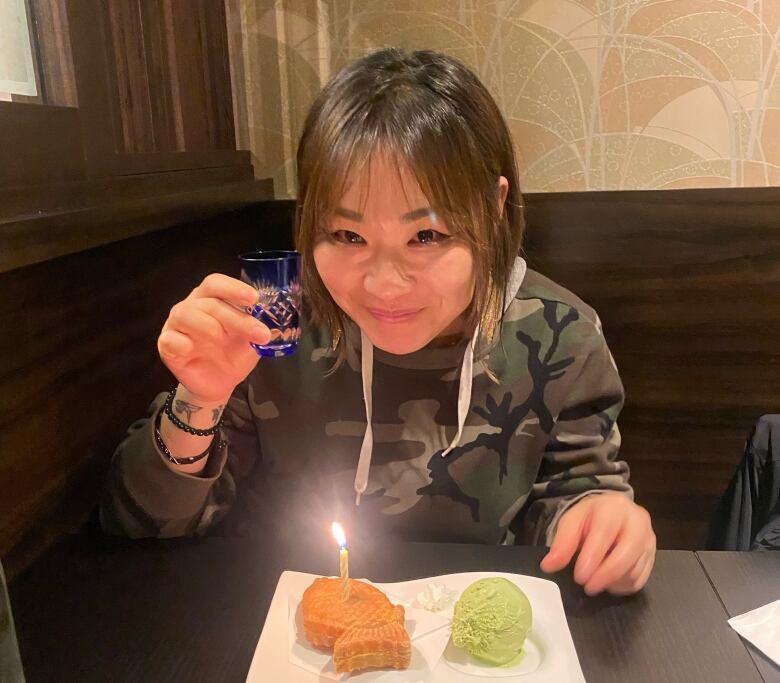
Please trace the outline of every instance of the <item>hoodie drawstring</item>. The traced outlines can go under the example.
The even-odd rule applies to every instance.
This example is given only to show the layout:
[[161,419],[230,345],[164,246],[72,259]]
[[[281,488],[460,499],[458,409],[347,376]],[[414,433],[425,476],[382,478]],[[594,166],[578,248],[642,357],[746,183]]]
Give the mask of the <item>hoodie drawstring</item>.
[[361,366],[363,393],[365,406],[367,427],[361,447],[354,485],[356,496],[355,506],[359,506],[361,496],[366,490],[373,449],[372,406],[373,360],[373,345],[367,335],[361,329]]
[[[373,367],[373,345],[367,335],[361,329],[361,372],[367,425],[360,451],[354,485],[356,496],[355,506],[359,506],[361,497],[367,487],[373,448],[372,409]],[[465,351],[460,373],[457,410],[458,414],[457,432],[447,448],[442,452],[441,457],[446,457],[459,443],[470,408],[472,393],[474,357],[480,331],[478,325]],[[516,257],[513,269],[505,292],[504,313],[513,300],[523,281],[526,271],[526,262],[520,257]]]
[[441,454],[442,458],[446,457],[458,444],[461,438],[470,407],[472,391],[473,377],[473,370],[475,349],[479,334],[479,326],[477,325],[476,329],[465,351],[461,369],[458,394],[457,415],[457,431],[455,436],[448,447]]

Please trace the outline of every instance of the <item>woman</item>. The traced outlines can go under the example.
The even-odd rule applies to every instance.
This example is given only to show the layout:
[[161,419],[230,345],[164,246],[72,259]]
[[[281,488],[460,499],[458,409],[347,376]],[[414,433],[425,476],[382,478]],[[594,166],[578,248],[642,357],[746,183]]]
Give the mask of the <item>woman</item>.
[[655,539],[647,512],[632,502],[627,465],[616,459],[620,438],[615,420],[623,404],[623,388],[594,311],[566,290],[528,269],[519,255],[523,228],[521,201],[511,137],[497,106],[477,77],[456,60],[431,51],[405,54],[390,48],[361,59],[336,75],[318,96],[307,119],[298,152],[299,193],[295,231],[312,319],[295,355],[260,363],[249,342],[266,343],[269,330],[242,311],[257,298],[254,288],[225,275],[210,275],[171,311],[158,340],[159,356],[179,381],[163,415],[164,394],[151,405],[150,418],[135,424],[116,452],[101,516],[106,530],[140,537],[201,533],[223,519],[240,530],[263,518],[291,530],[342,519],[350,529],[414,540],[547,543],[551,547],[541,566],[546,571],[559,571],[579,552],[573,575],[588,593],[631,593],[644,586],[654,563]]

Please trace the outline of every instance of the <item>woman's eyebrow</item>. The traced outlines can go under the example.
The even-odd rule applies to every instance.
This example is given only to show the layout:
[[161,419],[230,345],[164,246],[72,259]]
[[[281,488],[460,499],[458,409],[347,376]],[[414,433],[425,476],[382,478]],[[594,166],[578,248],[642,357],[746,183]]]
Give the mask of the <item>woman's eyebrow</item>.
[[338,207],[334,210],[334,214],[357,222],[362,222],[364,216],[360,213],[343,207]]
[[435,214],[433,210],[429,207],[421,207],[405,214],[400,217],[401,222],[411,222],[419,219],[428,217],[435,218]]
[[[428,217],[435,218],[435,212],[429,207],[422,207],[404,214],[400,217],[400,221],[406,223],[414,221],[419,219]],[[337,207],[334,211],[335,215],[357,222],[362,222],[364,217],[361,213],[342,207]]]

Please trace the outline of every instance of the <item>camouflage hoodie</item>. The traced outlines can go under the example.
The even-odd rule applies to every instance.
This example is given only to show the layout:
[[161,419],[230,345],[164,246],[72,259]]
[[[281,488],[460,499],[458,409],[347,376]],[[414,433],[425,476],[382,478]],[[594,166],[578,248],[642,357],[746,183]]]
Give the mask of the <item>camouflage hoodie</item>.
[[224,532],[244,534],[269,525],[293,533],[339,520],[351,531],[407,540],[550,543],[560,515],[582,496],[603,491],[619,491],[631,496],[627,463],[616,459],[621,440],[616,421],[623,403],[623,387],[594,310],[566,290],[517,261],[499,336],[489,347],[479,335],[449,348],[428,348],[400,357],[373,348],[355,327],[346,331],[347,359],[334,373],[328,336],[309,325],[294,356],[263,361],[235,391],[226,409],[223,433],[227,446],[212,453],[201,477],[174,472],[155,446],[152,427],[166,395],[157,396],[146,418],[135,423],[115,453],[100,513],[105,530],[135,536],[171,536],[201,533],[220,523]]

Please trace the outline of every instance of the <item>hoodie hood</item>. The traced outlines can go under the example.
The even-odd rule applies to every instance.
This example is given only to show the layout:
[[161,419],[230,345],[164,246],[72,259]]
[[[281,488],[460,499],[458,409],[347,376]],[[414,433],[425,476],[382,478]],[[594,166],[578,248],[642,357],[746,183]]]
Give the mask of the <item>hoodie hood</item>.
[[[357,506],[361,498],[367,487],[373,450],[372,403],[374,346],[362,329],[360,333],[362,383],[367,425],[360,451],[354,484]],[[480,330],[478,326],[463,353],[460,372],[457,409],[458,421],[457,432],[447,449],[440,455],[445,458],[459,443],[470,407],[472,393],[473,371],[476,350],[480,339]],[[527,269],[525,260],[518,256],[515,260],[505,292],[503,310],[506,311],[522,285]]]

